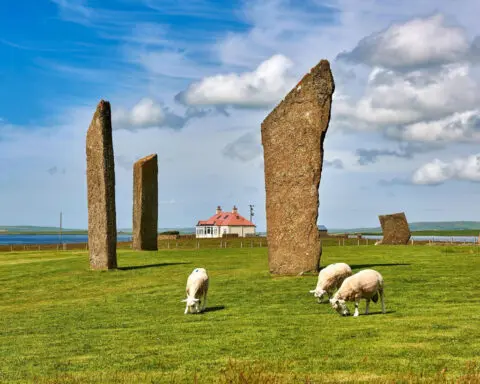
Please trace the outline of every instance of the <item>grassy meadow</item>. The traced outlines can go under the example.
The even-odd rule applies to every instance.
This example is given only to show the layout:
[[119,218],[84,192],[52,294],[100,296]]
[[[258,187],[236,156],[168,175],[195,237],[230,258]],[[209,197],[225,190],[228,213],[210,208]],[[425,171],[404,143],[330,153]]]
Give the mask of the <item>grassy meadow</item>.
[[[349,263],[355,271],[365,268],[374,268],[384,275],[387,314],[380,314],[380,304],[371,304],[371,315],[356,318],[339,316],[328,304],[318,304],[308,291],[316,286],[316,276],[288,277],[269,276],[266,248],[176,249],[147,252],[119,251],[119,270],[98,272],[89,271],[87,251],[0,252],[0,383],[234,383],[421,382],[437,383],[442,382],[480,383],[480,259],[478,248],[466,246],[441,247],[437,246],[325,246],[321,265],[342,261]],[[207,268],[211,280],[206,313],[197,315],[183,315],[186,277],[197,265]],[[363,300],[360,308],[362,315],[366,304]]]

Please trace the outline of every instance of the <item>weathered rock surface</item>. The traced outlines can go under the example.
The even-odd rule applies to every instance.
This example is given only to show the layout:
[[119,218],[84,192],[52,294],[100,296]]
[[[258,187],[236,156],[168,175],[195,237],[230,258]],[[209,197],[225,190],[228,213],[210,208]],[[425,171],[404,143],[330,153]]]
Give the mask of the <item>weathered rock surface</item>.
[[133,249],[140,250],[158,250],[157,242],[158,220],[158,159],[156,154],[152,154],[139,160],[134,164],[133,171]]
[[87,133],[86,144],[87,174],[88,202],[88,242],[91,269],[111,269],[117,267],[116,247],[117,241],[115,194],[115,177],[110,102],[102,100],[98,105]]
[[335,85],[328,61],[322,60],[290,91],[284,99],[264,120],[261,127],[265,175],[266,197],[267,232],[269,248],[269,268],[271,273],[290,275],[319,270],[321,247],[317,223],[319,203],[319,189],[323,160],[323,142],[329,125],[331,104]]
[[410,239],[411,234],[405,213],[401,212],[387,215],[379,215],[379,219],[382,229],[383,234],[383,238],[381,244],[394,245],[403,245],[407,244]]

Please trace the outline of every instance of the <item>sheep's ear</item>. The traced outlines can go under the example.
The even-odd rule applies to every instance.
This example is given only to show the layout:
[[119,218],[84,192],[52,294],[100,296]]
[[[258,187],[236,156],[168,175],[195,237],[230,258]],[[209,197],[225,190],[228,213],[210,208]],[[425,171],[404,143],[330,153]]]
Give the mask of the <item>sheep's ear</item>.
[[195,301],[193,302],[199,302],[199,299],[197,298],[192,299]]
[[309,293],[315,293],[315,290],[310,290]]
[[187,299],[183,299],[183,300],[180,301],[182,302],[187,302]]

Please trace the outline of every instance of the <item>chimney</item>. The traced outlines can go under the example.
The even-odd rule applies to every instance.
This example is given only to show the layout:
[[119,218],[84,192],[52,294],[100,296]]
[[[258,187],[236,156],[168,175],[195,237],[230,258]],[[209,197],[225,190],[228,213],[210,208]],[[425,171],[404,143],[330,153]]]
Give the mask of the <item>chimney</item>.
[[216,213],[216,214],[220,214],[221,212],[222,211],[220,206],[217,206]]
[[238,210],[236,206],[234,204],[232,211],[233,214],[237,214]]

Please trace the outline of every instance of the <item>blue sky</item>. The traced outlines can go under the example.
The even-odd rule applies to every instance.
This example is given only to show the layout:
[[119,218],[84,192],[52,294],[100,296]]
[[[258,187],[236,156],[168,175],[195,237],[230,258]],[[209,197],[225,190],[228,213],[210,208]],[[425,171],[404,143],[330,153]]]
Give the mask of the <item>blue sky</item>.
[[477,150],[480,139],[479,83],[480,39],[475,15],[480,13],[480,4],[474,0],[456,2],[428,0],[405,1],[400,8],[395,1],[309,0],[302,2],[282,0],[234,1],[106,0],[44,0],[31,7],[31,0],[5,1],[0,6],[0,109],[0,225],[57,225],[59,211],[63,210],[65,227],[86,228],[87,220],[85,165],[85,134],[98,101],[103,98],[112,102],[116,167],[117,222],[120,228],[131,227],[133,161],[154,152],[159,154],[159,227],[193,226],[197,220],[210,217],[218,204],[229,210],[235,203],[242,214],[248,215],[248,204],[255,204],[258,230],[265,230],[264,185],[260,125],[269,112],[312,66],[324,58],[330,60],[336,84],[331,122],[325,143],[325,162],[320,189],[319,223],[335,228],[378,225],[377,214],[405,211],[410,221],[477,220],[480,215],[476,202],[480,191],[480,157]]

